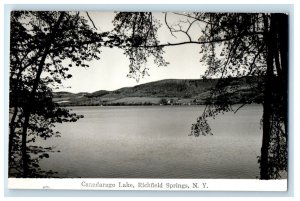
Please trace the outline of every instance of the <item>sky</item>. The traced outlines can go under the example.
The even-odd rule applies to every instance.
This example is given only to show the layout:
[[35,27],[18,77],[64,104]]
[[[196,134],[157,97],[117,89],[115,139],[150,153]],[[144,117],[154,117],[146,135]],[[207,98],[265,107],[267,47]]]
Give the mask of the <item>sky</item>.
[[[165,47],[165,54],[163,55],[166,61],[170,63],[167,67],[158,67],[154,64],[152,59],[146,64],[149,69],[150,76],[146,76],[137,82],[135,79],[126,77],[129,71],[129,60],[123,53],[123,51],[117,48],[101,48],[100,60],[94,60],[89,62],[90,68],[75,67],[71,68],[69,72],[74,76],[72,78],[65,81],[63,81],[63,87],[54,91],[66,91],[75,93],[82,92],[94,92],[100,90],[115,90],[123,87],[127,87],[154,81],[166,79],[199,79],[205,70],[205,67],[201,65],[200,60],[201,56],[199,53],[201,49],[199,45],[193,44],[189,44],[179,46]],[[108,31],[113,28],[112,21],[115,15],[113,12],[88,12],[95,25],[99,31]],[[187,39],[185,35],[181,33],[176,35],[176,38],[172,36],[167,28],[164,24],[164,13],[153,13],[155,18],[161,21],[162,26],[158,31],[158,37],[161,43],[180,41]],[[168,14],[168,20],[171,24],[178,20],[178,16]],[[191,35],[196,37],[199,32],[197,29],[197,25],[195,25],[195,29],[190,30]]]

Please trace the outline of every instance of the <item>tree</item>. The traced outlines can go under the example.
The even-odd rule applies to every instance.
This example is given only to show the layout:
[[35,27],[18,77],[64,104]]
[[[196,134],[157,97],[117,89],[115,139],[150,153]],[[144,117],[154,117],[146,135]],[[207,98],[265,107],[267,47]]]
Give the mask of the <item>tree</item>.
[[165,105],[169,104],[168,103],[168,100],[167,102],[166,98],[162,98],[160,101],[160,104]]
[[61,134],[52,129],[56,123],[75,121],[82,117],[70,112],[68,109],[60,107],[52,101],[52,89],[61,85],[61,80],[73,77],[66,72],[74,65],[84,67],[89,67],[85,62],[95,59],[99,59],[98,55],[100,52],[102,37],[109,35],[106,33],[97,33],[87,24],[87,20],[78,12],[42,12],[16,11],[11,13],[10,83],[10,103],[11,113],[9,143],[9,153],[10,175],[25,177],[39,177],[46,176],[54,172],[43,172],[39,167],[38,160],[49,157],[48,153],[54,150],[50,147],[46,148],[31,145],[38,136],[44,139],[54,136],[58,136]]
[[[201,62],[207,64],[207,69],[203,78],[213,77],[220,78],[203,113],[192,126],[191,135],[196,136],[212,134],[207,118],[224,112],[233,111],[237,112],[243,105],[258,101],[258,97],[245,101],[238,109],[234,110],[227,97],[238,92],[239,86],[229,87],[228,82],[232,82],[232,77],[241,77],[250,76],[252,81],[248,84],[258,96],[263,97],[263,115],[262,119],[263,135],[261,153],[259,157],[261,179],[269,179],[280,178],[282,171],[287,171],[287,139],[288,131],[287,108],[287,101],[288,51],[288,18],[287,14],[271,13],[172,13],[181,17],[177,24],[170,25],[167,18],[169,14],[165,13],[165,24],[175,38],[177,33],[186,36],[187,40],[170,43],[160,44],[156,36],[159,25],[158,21],[154,20],[151,13],[117,13],[115,20],[115,31],[126,41],[130,41],[129,46],[122,47],[131,60],[129,74],[136,73],[147,74],[147,69],[140,70],[143,63],[147,62],[148,52],[156,52],[151,54],[157,59],[163,60],[162,56],[164,47],[191,44],[199,44],[202,48],[202,57]],[[194,39],[190,32],[193,26],[200,26],[198,40]],[[168,64],[164,60],[163,65]]]

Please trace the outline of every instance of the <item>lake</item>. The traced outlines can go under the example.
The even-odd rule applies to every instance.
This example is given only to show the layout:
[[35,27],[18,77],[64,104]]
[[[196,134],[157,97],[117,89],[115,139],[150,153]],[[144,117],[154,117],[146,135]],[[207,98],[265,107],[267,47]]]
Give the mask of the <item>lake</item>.
[[58,177],[67,178],[193,178],[217,178],[221,179],[232,178],[255,179],[259,174],[259,166],[257,158],[260,154],[262,135],[260,120],[262,116],[262,105],[251,105],[243,108],[236,114],[230,112],[209,120],[214,135],[197,137],[189,136],[191,126],[204,109],[204,106],[147,106],[87,107],[73,107],[73,112],[84,115],[84,118],[74,123],[65,123],[57,125],[56,129],[62,133],[62,137],[43,141],[42,145],[54,145],[59,152],[50,154],[50,158],[41,160],[41,169],[58,171]]

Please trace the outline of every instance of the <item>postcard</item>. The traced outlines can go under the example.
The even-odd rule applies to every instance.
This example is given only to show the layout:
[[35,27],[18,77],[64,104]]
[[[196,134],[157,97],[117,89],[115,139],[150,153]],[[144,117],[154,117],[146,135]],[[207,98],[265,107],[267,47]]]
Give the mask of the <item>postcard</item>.
[[288,165],[288,98],[289,14],[282,13],[154,12],[53,11],[13,10],[10,16],[9,108],[8,189],[62,189],[85,190],[154,190],[177,191],[287,191]]

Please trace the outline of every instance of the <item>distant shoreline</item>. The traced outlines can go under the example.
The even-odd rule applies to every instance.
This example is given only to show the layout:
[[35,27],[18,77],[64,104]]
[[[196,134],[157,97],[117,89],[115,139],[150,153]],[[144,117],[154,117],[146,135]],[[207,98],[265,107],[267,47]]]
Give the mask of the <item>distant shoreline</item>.
[[[77,107],[107,107],[105,108],[112,107],[149,107],[153,106],[162,107],[193,107],[197,106],[200,107],[207,106],[204,104],[200,104],[196,105],[196,104],[194,105],[107,105],[103,106],[99,105],[79,105],[69,106],[71,105],[63,106],[60,107],[64,107],[70,108]],[[263,105],[260,103],[248,103],[250,104],[245,104],[245,106],[250,106],[248,105],[254,106]],[[244,103],[234,103],[236,104],[232,104],[232,106],[242,105]]]
[[254,83],[259,84],[258,80],[254,77],[243,77],[241,78],[232,78],[226,81],[220,90],[224,91],[224,93],[220,92],[215,93],[214,90],[218,81],[217,79],[207,80],[179,80],[175,79],[169,80],[163,80],[139,85],[132,87],[123,88],[113,91],[100,90],[92,93],[80,93],[76,94],[65,92],[53,93],[53,101],[61,106],[140,106],[163,105],[205,105],[210,103],[213,97],[215,102],[226,100],[226,103],[233,104],[240,103],[244,103],[250,100],[256,103],[262,103],[262,94],[251,85],[249,83]]

